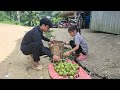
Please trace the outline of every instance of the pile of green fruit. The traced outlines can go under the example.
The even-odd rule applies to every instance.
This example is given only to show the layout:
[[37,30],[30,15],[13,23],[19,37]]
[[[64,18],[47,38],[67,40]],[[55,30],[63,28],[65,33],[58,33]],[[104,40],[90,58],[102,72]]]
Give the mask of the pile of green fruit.
[[79,66],[78,64],[74,64],[70,62],[59,62],[55,64],[54,67],[55,71],[61,76],[66,77],[67,75],[70,79],[74,79],[75,74],[78,72]]

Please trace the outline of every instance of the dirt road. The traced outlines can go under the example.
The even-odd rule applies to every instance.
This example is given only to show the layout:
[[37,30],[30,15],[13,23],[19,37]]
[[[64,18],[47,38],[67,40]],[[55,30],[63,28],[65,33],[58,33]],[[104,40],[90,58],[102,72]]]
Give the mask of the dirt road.
[[50,78],[48,73],[47,66],[47,65],[49,62],[48,58],[45,58],[41,59],[41,64],[43,64],[44,70],[42,71],[36,71],[31,69],[30,66],[31,64],[29,56],[24,56],[20,50],[20,44],[23,37],[26,32],[30,30],[30,27],[26,27],[13,25],[4,24],[0,24],[0,78],[5,79],[3,78],[12,79],[40,79],[44,78],[48,79]]
[[[41,57],[41,64],[43,65],[44,69],[43,71],[39,71],[33,70],[30,68],[30,64],[31,65],[29,56],[24,56],[20,50],[20,44],[23,37],[25,33],[29,30],[30,30],[30,27],[26,27],[13,25],[4,24],[0,24],[0,78],[5,79],[44,79],[50,79],[47,68],[48,63],[50,62],[48,58]],[[82,30],[82,34],[86,39],[88,43],[89,47],[89,54],[87,60],[84,62],[80,62],[91,72],[96,73],[99,75],[103,77],[105,76],[108,78],[120,78],[120,39],[120,35],[106,34],[105,33],[93,32],[89,30]],[[53,34],[57,40],[63,40],[63,41],[67,42],[71,39],[72,39],[67,32],[67,29],[59,29],[55,28]],[[94,77],[93,75],[93,78],[97,78],[99,77]],[[45,45],[47,45],[45,41]]]

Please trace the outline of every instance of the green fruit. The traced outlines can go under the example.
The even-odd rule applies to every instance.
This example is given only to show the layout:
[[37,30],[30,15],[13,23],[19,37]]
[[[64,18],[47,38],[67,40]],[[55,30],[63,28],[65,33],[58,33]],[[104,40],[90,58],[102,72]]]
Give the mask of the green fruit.
[[64,65],[61,65],[61,68],[64,68]]
[[54,71],[55,70],[58,68],[54,67]]
[[65,68],[66,73],[68,71],[70,70],[67,68]]
[[68,68],[67,71],[70,72],[70,68]]
[[76,66],[79,66],[77,63]]
[[62,72],[64,72],[64,69],[61,69]]
[[68,65],[64,64],[64,68],[65,67]]
[[74,72],[73,71],[71,75],[74,76]]
[[71,73],[70,71],[69,76],[72,76],[72,72]]
[[66,74],[69,76],[72,74],[69,72]]
[[74,79],[74,77],[73,76],[69,76],[70,79]]
[[67,67],[68,66],[64,66],[65,70]]
[[63,72],[61,72],[57,73],[61,76],[63,75]]
[[77,73],[77,70],[75,70],[73,71],[74,75]]
[[62,63],[62,62],[61,58],[58,62],[58,63]]
[[67,66],[67,63],[65,61],[64,66]]
[[71,66],[71,63],[68,62],[68,66]]
[[74,75],[74,71],[72,69],[70,72],[71,77],[72,76]]
[[56,69],[56,72],[59,72],[59,69]]
[[64,71],[63,76],[67,76],[67,72],[65,72]]
[[66,72],[65,68],[63,72]]
[[69,67],[71,66],[67,65],[68,68],[71,68]]
[[73,66],[71,66],[72,69],[77,69]]
[[59,63],[58,66],[61,66],[63,64]]
[[79,69],[79,66],[76,66],[76,69]]
[[60,69],[60,66],[57,66],[57,69]]
[[59,62],[58,65],[56,64],[54,69],[55,69],[56,72],[61,76],[68,76],[66,75],[70,76],[74,76],[77,72],[77,68],[80,67],[76,64],[72,64],[71,62]]
[[67,62],[64,62],[64,64],[67,64]]
[[75,66],[73,67],[77,70],[79,67],[80,66]]
[[76,70],[76,67],[73,67],[73,70]]

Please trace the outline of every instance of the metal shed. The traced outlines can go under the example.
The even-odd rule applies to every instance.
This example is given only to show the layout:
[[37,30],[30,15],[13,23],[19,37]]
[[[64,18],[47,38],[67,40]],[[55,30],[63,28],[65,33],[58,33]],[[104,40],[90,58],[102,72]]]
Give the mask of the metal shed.
[[110,33],[119,34],[120,34],[120,11],[91,11],[90,27],[91,30],[101,31]]

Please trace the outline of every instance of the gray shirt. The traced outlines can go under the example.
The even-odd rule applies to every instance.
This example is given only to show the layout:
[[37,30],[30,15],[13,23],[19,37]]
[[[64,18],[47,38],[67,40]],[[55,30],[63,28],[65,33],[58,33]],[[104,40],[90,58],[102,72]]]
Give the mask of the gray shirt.
[[83,36],[80,35],[79,32],[77,33],[76,34],[73,39],[75,43],[76,44],[80,45],[82,49],[82,53],[83,51],[86,55],[88,52],[88,46],[86,41]]

